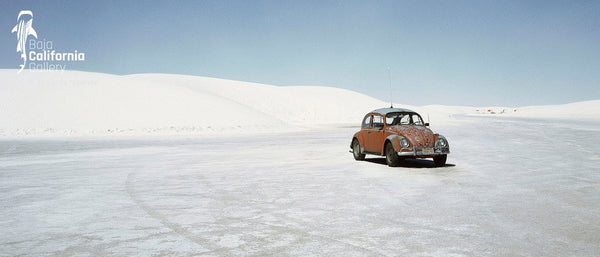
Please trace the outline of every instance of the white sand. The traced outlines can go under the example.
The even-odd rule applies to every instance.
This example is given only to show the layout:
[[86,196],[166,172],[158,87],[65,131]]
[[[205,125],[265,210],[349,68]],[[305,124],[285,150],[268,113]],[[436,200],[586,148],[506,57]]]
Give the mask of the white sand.
[[[358,125],[365,113],[373,109],[387,107],[387,103],[359,93],[339,88],[307,86],[277,86],[194,76],[162,74],[141,74],[122,76],[76,71],[54,72],[37,72],[25,71],[19,74],[14,70],[0,70],[2,81],[0,88],[0,136],[7,137],[91,135],[143,135],[261,133],[289,131],[328,124],[345,125]],[[506,109],[505,116],[572,118],[600,118],[600,100],[563,105],[514,108],[493,107],[495,110]],[[454,121],[453,114],[477,114],[476,110],[489,108],[432,105],[419,107],[395,104],[396,107],[405,107],[420,112],[425,119],[429,118],[432,124],[446,124]]]

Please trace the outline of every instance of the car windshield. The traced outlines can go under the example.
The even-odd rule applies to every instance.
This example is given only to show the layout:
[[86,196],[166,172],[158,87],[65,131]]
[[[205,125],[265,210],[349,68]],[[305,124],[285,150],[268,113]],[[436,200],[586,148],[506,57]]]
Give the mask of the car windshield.
[[395,112],[393,113],[388,113],[386,116],[386,123],[388,126],[399,125],[420,125],[422,126],[424,124],[419,114],[412,112]]

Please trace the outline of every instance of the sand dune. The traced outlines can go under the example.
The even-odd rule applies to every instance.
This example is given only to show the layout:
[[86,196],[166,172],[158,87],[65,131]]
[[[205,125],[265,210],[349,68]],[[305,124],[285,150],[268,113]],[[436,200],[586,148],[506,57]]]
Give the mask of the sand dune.
[[[2,81],[0,88],[0,136],[89,135],[124,134],[129,135],[152,134],[188,134],[266,132],[295,130],[328,124],[345,125],[357,125],[368,110],[389,106],[386,102],[353,91],[331,87],[299,86],[277,86],[204,77],[164,74],[139,74],[122,76],[76,71],[54,72],[24,72],[17,74],[16,70],[0,70]],[[517,112],[510,112],[505,115],[525,117],[551,117],[600,118],[600,100],[562,105],[517,108]],[[424,117],[430,116],[432,123],[441,124],[452,122],[452,116],[459,114],[474,114],[477,108],[469,107],[432,105],[419,107],[394,104],[398,107],[406,107],[421,112]]]

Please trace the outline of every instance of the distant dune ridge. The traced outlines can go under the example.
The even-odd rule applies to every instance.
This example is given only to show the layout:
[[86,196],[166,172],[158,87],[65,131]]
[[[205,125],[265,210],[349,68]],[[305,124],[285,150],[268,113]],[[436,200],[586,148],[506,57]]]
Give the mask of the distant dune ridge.
[[[389,103],[349,90],[330,87],[300,86],[278,86],[194,76],[163,74],[139,74],[122,76],[76,71],[52,72],[30,72],[26,70],[17,75],[17,70],[0,70],[2,81],[0,85],[0,136],[96,135],[193,134],[267,132],[299,130],[308,127],[328,125],[358,125],[367,112],[377,108],[388,107]],[[600,99],[563,105],[502,108],[505,112],[498,115],[529,117],[582,118],[600,118]],[[448,124],[454,122],[453,115],[462,114],[478,115],[485,108],[434,105],[418,107],[395,104],[395,107],[409,108],[421,113],[425,120],[428,115],[433,124]]]

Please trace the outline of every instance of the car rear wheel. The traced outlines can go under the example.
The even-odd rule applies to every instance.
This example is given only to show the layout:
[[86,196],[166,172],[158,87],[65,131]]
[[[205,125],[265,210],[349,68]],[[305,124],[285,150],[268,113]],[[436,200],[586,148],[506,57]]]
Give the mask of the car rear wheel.
[[399,156],[397,154],[393,147],[393,145],[389,142],[387,142],[385,146],[385,151],[386,161],[387,165],[391,167],[395,167],[399,166],[401,161]]
[[354,139],[353,142],[352,147],[354,159],[360,161],[365,159],[365,154],[363,153],[361,153],[361,148],[359,143],[357,139]]
[[447,160],[447,155],[440,155],[433,157],[434,162],[437,167],[440,167],[444,166]]

